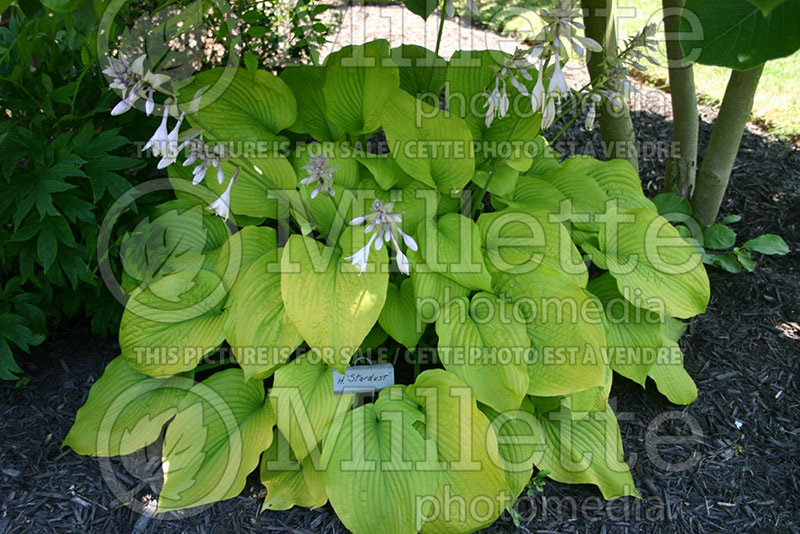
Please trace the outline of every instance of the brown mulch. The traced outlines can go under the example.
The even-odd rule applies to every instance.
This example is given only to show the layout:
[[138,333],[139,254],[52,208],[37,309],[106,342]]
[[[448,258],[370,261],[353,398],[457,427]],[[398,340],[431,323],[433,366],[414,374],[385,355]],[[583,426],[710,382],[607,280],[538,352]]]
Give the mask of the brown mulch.
[[[646,391],[618,376],[611,394],[618,412],[626,454],[643,500],[627,498],[605,503],[593,487],[565,485],[548,481],[543,491],[517,503],[523,524],[517,529],[506,513],[488,532],[593,533],[628,533],[797,532],[800,527],[800,397],[797,378],[800,360],[800,149],[752,129],[746,131],[721,215],[742,214],[744,219],[734,226],[742,241],[766,232],[781,234],[793,251],[785,257],[757,257],[757,272],[736,275],[709,268],[713,298],[706,314],[694,319],[681,342],[687,367],[700,389],[698,400],[688,408],[671,405],[649,383]],[[38,532],[145,533],[344,532],[331,508],[258,513],[264,493],[255,475],[241,496],[175,520],[146,519],[118,500],[103,479],[101,467],[110,465],[125,487],[136,488],[136,502],[144,502],[153,494],[149,485],[138,483],[143,462],[138,458],[101,463],[60,447],[77,410],[107,362],[118,354],[116,342],[91,336],[83,325],[60,328],[30,356],[18,357],[31,382],[22,388],[0,382],[0,534]],[[665,119],[664,101],[656,97],[634,106],[634,120],[640,142],[668,143],[672,123]],[[656,445],[653,427],[672,412],[683,414],[683,421],[694,421],[701,434],[695,441]],[[574,125],[559,140],[575,152],[602,155],[599,132]],[[646,193],[655,195],[663,182],[664,152],[656,152],[641,160],[641,174]],[[657,435],[689,435],[690,429],[686,422],[666,421],[658,428]],[[701,152],[708,140],[716,111],[702,107]],[[671,472],[658,467],[659,458],[675,462],[690,460],[690,469]]]

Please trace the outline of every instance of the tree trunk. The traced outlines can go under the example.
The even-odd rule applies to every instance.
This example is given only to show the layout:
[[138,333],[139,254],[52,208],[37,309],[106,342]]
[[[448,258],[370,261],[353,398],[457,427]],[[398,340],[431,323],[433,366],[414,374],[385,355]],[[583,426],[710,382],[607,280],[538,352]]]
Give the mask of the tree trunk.
[[[603,46],[603,53],[589,53],[588,68],[593,85],[606,77],[606,62],[613,65],[618,62],[618,53],[613,11],[613,0],[581,0],[586,36],[595,40]],[[638,148],[628,105],[624,99],[620,99],[623,105],[622,110],[614,110],[607,100],[598,108],[598,118],[605,147],[605,154],[608,159],[623,159],[629,161],[638,173]]]
[[684,0],[663,0],[664,18],[669,79],[673,117],[673,142],[670,156],[667,160],[665,172],[665,191],[690,199],[695,186],[698,143],[698,119],[697,102],[692,65],[683,65],[683,53],[678,40],[681,19],[680,14],[684,4]]
[[695,218],[705,225],[713,224],[718,213],[731,173],[744,129],[749,119],[757,86],[763,69],[762,65],[746,71],[732,71],[721,106],[720,111],[715,124],[698,173],[696,187],[691,201]]

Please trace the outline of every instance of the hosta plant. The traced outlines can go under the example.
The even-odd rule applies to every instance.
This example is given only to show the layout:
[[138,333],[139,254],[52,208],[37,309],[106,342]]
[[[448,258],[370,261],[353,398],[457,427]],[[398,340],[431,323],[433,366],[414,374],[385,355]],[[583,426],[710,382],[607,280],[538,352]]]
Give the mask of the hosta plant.
[[[491,51],[457,52],[448,62],[425,48],[376,41],[335,51],[321,66],[290,66],[282,74],[211,69],[178,83],[160,79],[162,125],[147,145],[167,169],[177,197],[145,218],[123,247],[123,285],[130,293],[119,334],[121,351],[89,393],[64,444],[82,454],[104,457],[129,454],[162,438],[163,485],[157,512],[197,506],[237,496],[256,469],[267,490],[264,509],[331,506],[351,532],[469,532],[490,524],[512,506],[537,469],[559,482],[595,484],[606,499],[638,495],[623,454],[618,423],[607,399],[615,372],[644,386],[648,378],[674,403],[689,404],[697,395],[677,344],[687,319],[704,311],[709,299],[708,279],[699,255],[643,194],[638,175],[627,162],[559,157],[539,132],[561,92],[561,63],[552,53],[558,31],[529,56]],[[142,58],[129,76],[130,59],[113,64],[126,105],[148,100],[150,74]],[[157,254],[147,247],[157,235]]]

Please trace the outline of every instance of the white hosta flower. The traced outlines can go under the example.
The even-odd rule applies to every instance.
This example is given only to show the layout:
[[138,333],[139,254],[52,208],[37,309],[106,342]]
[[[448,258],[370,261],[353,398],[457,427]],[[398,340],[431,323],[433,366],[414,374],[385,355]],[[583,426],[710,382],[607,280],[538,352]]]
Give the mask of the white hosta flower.
[[551,97],[547,99],[547,103],[543,112],[542,119],[542,123],[541,128],[544,129],[548,128],[552,124],[555,119],[556,114],[555,103],[555,99]]
[[189,153],[182,166],[187,167],[196,163],[193,172],[193,185],[196,185],[203,181],[209,168],[213,167],[217,168],[217,178],[220,185],[224,180],[224,174],[222,170],[222,162],[229,157],[229,152],[225,146],[220,144],[213,146],[207,145],[200,139],[188,139],[186,143],[189,148]]
[[548,93],[560,96],[569,92],[569,87],[565,78],[559,58],[559,53],[557,48],[554,57],[554,71],[548,87]]
[[455,14],[455,7],[452,1],[453,0],[447,0],[445,7],[445,12],[447,17],[449,18],[453,18]]
[[164,156],[169,138],[169,133],[167,123],[169,116],[169,106],[165,106],[161,123],[153,135],[144,146],[143,150],[151,149],[154,157]]
[[309,196],[313,199],[317,197],[319,193],[329,196],[334,196],[333,184],[334,180],[333,173],[339,168],[336,166],[329,166],[330,158],[321,156],[310,156],[311,163],[302,168],[310,175],[300,181],[300,185],[310,185],[316,182],[316,186]]
[[364,233],[374,232],[367,244],[352,255],[346,258],[360,268],[360,273],[366,272],[371,248],[374,244],[375,250],[380,250],[385,242],[391,242],[395,251],[397,264],[400,271],[405,274],[409,274],[409,260],[402,251],[398,239],[398,235],[402,237],[406,247],[414,251],[418,250],[418,245],[412,237],[401,230],[402,214],[392,213],[393,203],[384,203],[378,199],[373,204],[371,214],[354,218],[349,224],[354,225],[359,225],[365,222],[369,223],[366,227]]
[[112,78],[109,88],[120,90],[122,100],[112,108],[111,115],[117,115],[127,112],[139,98],[146,98],[145,109],[147,116],[151,114],[154,108],[154,102],[153,97],[154,91],[169,80],[169,76],[162,74],[155,74],[144,69],[145,55],[141,55],[130,64],[124,55],[120,53],[117,58],[109,58],[109,64],[102,72]]
[[157,166],[158,169],[162,169],[174,163],[179,153],[183,146],[178,143],[181,124],[184,118],[184,113],[181,113],[174,127],[168,134],[164,153]]
[[230,180],[226,189],[220,197],[206,208],[214,211],[217,216],[223,217],[226,222],[228,220],[230,213],[230,205],[231,189],[239,174],[239,169],[237,168]]
[[489,95],[484,107],[486,108],[486,117],[485,121],[486,127],[489,127],[493,121],[496,115],[501,118],[507,114],[509,106],[509,100],[507,94],[505,81],[498,77],[495,80],[495,86],[493,90]]

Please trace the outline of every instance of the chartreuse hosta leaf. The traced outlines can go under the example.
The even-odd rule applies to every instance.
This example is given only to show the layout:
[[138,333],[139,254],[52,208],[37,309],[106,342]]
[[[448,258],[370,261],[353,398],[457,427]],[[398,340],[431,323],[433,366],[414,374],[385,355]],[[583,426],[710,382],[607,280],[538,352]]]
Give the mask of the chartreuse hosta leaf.
[[275,419],[270,403],[265,401],[264,387],[261,381],[246,381],[240,369],[228,369],[215,374],[191,388],[179,405],[178,412],[166,432],[163,448],[164,485],[159,498],[158,511],[162,512],[196,506],[234,497],[243,489],[247,475],[256,468],[261,453],[271,444]]
[[688,405],[696,400],[698,392],[694,382],[683,366],[683,354],[677,342],[687,325],[668,316],[664,324],[664,337],[658,359],[650,369],[648,374],[656,383],[658,390],[672,402],[676,404]]
[[485,103],[489,93],[493,88],[496,75],[508,56],[499,50],[462,51],[455,52],[451,58],[447,73],[447,92],[446,96],[449,110],[465,120],[475,139],[481,139],[486,128],[485,123]]
[[193,369],[204,356],[216,350],[224,339],[224,328],[227,314],[222,310],[228,294],[221,279],[211,271],[201,270],[196,273],[189,271],[182,271],[165,276],[149,286],[135,290],[128,300],[120,325],[119,341],[123,357],[136,370],[152,376],[168,376]]
[[453,299],[436,320],[436,332],[438,336],[438,355],[447,370],[453,373],[473,388],[476,399],[498,411],[517,409],[528,391],[528,379],[527,364],[530,346],[524,323],[514,316],[511,305],[488,293],[481,292],[475,295],[470,303],[466,298]]
[[243,370],[245,379],[256,378],[267,378],[292,355],[294,350],[301,344],[303,339],[286,312],[281,294],[280,256],[276,248],[247,265],[232,288],[226,307],[228,316],[225,328],[225,336],[239,364]]
[[309,346],[320,354],[327,363],[342,370],[349,362],[354,351],[358,348],[377,320],[385,301],[388,282],[388,259],[385,247],[378,251],[372,250],[369,257],[370,263],[366,272],[360,274],[359,269],[346,258],[365,245],[363,232],[348,229],[343,235],[338,247],[328,247],[307,237],[296,235],[290,237],[285,247],[281,260],[281,291],[285,308],[291,320]]
[[473,221],[460,214],[453,213],[442,216],[435,222],[429,220],[420,222],[416,234],[416,239],[429,271],[439,274],[470,289],[491,291],[491,277],[485,265],[481,249],[482,242],[479,228]]
[[216,274],[221,277],[227,288],[232,288],[238,278],[244,274],[251,263],[277,248],[277,233],[274,228],[262,226],[247,226],[232,234],[220,249],[220,253],[213,269]]
[[333,391],[333,369],[311,353],[306,353],[276,371],[273,386],[270,392],[270,399],[277,418],[277,427],[290,444],[296,459],[301,460],[305,458],[316,449],[331,422],[349,410],[353,403],[353,394],[335,395]]
[[309,134],[318,141],[337,141],[343,138],[345,133],[341,127],[327,118],[326,111],[327,107],[323,90],[327,72],[325,67],[299,64],[293,64],[287,66],[278,77],[287,84],[300,104],[297,109],[297,121],[289,128],[292,132]]
[[430,50],[420,46],[411,44],[404,44],[391,50],[392,58],[399,68],[399,74],[400,88],[411,95],[425,100],[438,106],[440,92],[445,83],[447,70],[447,61]]
[[179,403],[194,382],[190,378],[181,376],[159,379],[142,374],[130,367],[121,355],[110,362],[100,378],[93,385],[85,404],[79,409],[74,423],[64,441],[64,446],[68,446],[79,454],[104,457],[130,454],[156,441],[161,433],[164,424],[174,416]]
[[410,349],[415,348],[424,331],[424,325],[417,321],[417,313],[414,294],[413,284],[411,280],[406,277],[399,288],[394,284],[390,283],[387,290],[386,302],[379,317],[379,322],[381,326],[391,337]]
[[579,252],[571,239],[566,227],[555,220],[550,213],[540,209],[526,209],[507,208],[505,210],[482,214],[477,221],[483,240],[487,265],[491,271],[512,274],[523,274],[534,273],[541,266],[563,274],[573,280],[578,286],[584,287],[588,279],[588,270]]
[[384,106],[381,117],[381,123],[385,132],[390,152],[404,171],[416,179],[430,186],[438,188],[441,193],[449,195],[451,191],[461,190],[469,181],[474,172],[473,138],[466,124],[461,118],[434,107],[413,97],[404,91],[397,89],[391,93]]
[[529,375],[528,393],[539,396],[556,396],[574,393],[604,384],[607,364],[605,354],[606,341],[600,317],[602,309],[588,299],[580,285],[576,284],[574,279],[541,265],[531,273],[512,275],[505,273],[497,273],[492,276],[496,292],[513,301],[515,310],[525,316],[527,334],[531,341],[531,356],[527,367]]
[[247,159],[233,158],[222,163],[224,173],[227,178],[220,184],[212,167],[199,189],[192,189],[192,168],[174,164],[168,168],[169,178],[178,197],[188,199],[201,205],[204,209],[224,192],[228,184],[227,179],[232,176],[236,169],[240,169],[236,184],[232,189],[230,205],[233,221],[238,216],[261,218],[278,218],[277,200],[268,200],[272,193],[282,189],[294,189],[296,185],[296,176],[290,162],[281,155],[271,155],[267,153],[259,153],[257,157],[248,157]]
[[538,177],[524,175],[518,178],[514,191],[503,196],[503,203],[515,209],[527,211],[532,209],[537,210],[542,210],[554,214],[559,213],[561,204],[567,197],[557,188],[548,182]]
[[399,86],[399,76],[397,67],[390,58],[389,42],[385,40],[377,40],[360,45],[352,45],[346,46],[328,56],[325,63],[326,77],[323,89],[326,117],[349,134],[356,135],[373,132],[381,125],[381,115],[385,102]]
[[125,235],[120,247],[120,253],[123,269],[125,288],[129,292],[141,283],[149,284],[169,273],[190,270],[195,272],[214,265],[219,255],[221,247],[227,242],[230,232],[222,220],[209,214],[203,207],[186,199],[176,199],[159,205],[151,210],[147,218],[138,223],[133,231]]
[[472,181],[481,188],[486,187],[488,192],[492,194],[491,200],[495,201],[496,197],[512,195],[516,188],[520,173],[518,170],[505,163],[503,163],[487,170],[477,170],[473,176]]
[[551,170],[541,175],[541,179],[555,188],[565,196],[570,202],[573,215],[566,217],[571,220],[580,228],[596,229],[596,223],[587,217],[605,213],[607,197],[602,188],[590,177],[586,174],[563,166]]
[[397,163],[394,157],[389,154],[378,155],[369,153],[360,152],[356,158],[370,173],[380,188],[387,191],[391,190],[398,184],[405,184],[414,179],[402,169]]
[[611,368],[618,373],[644,386],[646,379],[651,368],[656,361],[664,339],[662,320],[657,313],[634,306],[619,293],[615,279],[608,272],[588,282],[587,290],[599,299],[604,309],[602,317],[605,329]]
[[471,290],[467,288],[438,272],[434,272],[426,263],[419,251],[408,250],[408,256],[411,267],[410,279],[413,286],[415,304],[418,318],[425,323],[431,323],[436,321],[440,313],[452,299],[469,296]]
[[376,532],[391,534],[414,534],[422,527],[421,513],[428,510],[432,505],[423,506],[421,500],[437,493],[441,474],[437,471],[435,443],[426,439],[417,427],[425,421],[425,416],[417,404],[405,394],[403,385],[383,390],[375,403],[365,404],[333,422],[325,439],[322,455],[323,477],[331,504],[346,528],[356,534],[372,534]]
[[623,159],[614,159],[606,161],[601,161],[590,157],[576,156],[566,160],[562,165],[565,170],[590,176],[604,192],[609,199],[618,199],[620,208],[635,209],[639,208],[657,211],[655,204],[644,195],[639,175],[629,162]]
[[535,415],[540,427],[535,432],[534,440],[537,444],[544,442],[544,447],[534,453],[534,463],[541,470],[549,470],[549,478],[560,482],[575,484],[585,483],[597,485],[605,499],[612,499],[628,495],[638,497],[628,465],[624,462],[621,438],[616,416],[610,406],[606,405],[605,410],[593,412],[582,418],[574,418],[565,407]]
[[605,410],[609,397],[613,381],[613,371],[607,363],[604,368],[605,374],[604,379],[601,385],[597,386],[564,396],[560,398],[560,404],[570,410],[571,416],[575,419],[580,419],[587,416],[591,412],[601,411]]
[[[202,129],[211,137],[220,142],[243,141],[274,141],[282,139],[278,134],[282,130],[293,125],[297,114],[297,103],[292,92],[284,82],[268,71],[259,70],[252,74],[243,69],[225,68],[214,68],[200,72],[191,78],[188,84],[180,89],[179,100],[187,113],[187,118],[192,125]],[[194,99],[197,91],[205,87],[198,105]],[[190,113],[193,106],[197,106],[197,113]]]
[[286,439],[276,427],[274,433],[272,443],[262,455],[260,467],[260,479],[267,489],[267,495],[262,506],[262,510],[286,510],[296,506],[307,507],[313,509],[324,505],[328,499],[321,471],[316,469],[310,456],[298,462]]
[[479,404],[481,410],[490,421],[498,440],[498,451],[510,492],[509,506],[511,506],[531,479],[533,468],[533,455],[537,448],[537,444],[532,438],[537,435],[536,431],[539,427],[539,423],[535,419],[534,408],[530,400],[527,396],[523,401],[520,409],[511,412],[499,413],[488,406]]
[[[490,524],[496,519],[506,506],[511,504],[509,488],[504,471],[504,464],[498,452],[498,438],[488,419],[478,408],[472,388],[453,374],[444,370],[427,370],[419,375],[414,385],[408,388],[408,392],[422,408],[425,416],[424,437],[434,443],[440,467],[437,489],[432,498],[418,500],[420,504],[434,504],[434,510],[422,510],[428,514],[421,517],[427,521],[422,525],[422,533],[452,533],[471,532]],[[463,514],[453,507],[448,515],[445,510],[458,495],[466,506]]]
[[624,297],[638,307],[647,308],[660,314],[687,319],[705,311],[710,297],[709,281],[703,264],[695,248],[683,239],[675,228],[664,218],[649,210],[639,209],[627,211],[612,209],[605,216],[599,235],[599,251],[589,246],[588,251],[597,265],[608,270],[616,279],[618,288]]

